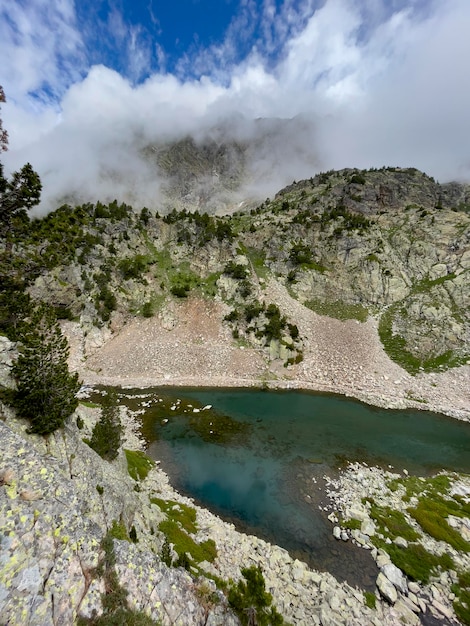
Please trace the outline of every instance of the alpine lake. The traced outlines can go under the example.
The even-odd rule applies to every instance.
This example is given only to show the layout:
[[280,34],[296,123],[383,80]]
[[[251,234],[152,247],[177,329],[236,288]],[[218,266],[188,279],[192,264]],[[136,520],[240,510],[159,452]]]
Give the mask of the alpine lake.
[[[423,411],[381,409],[340,396],[299,391],[272,391],[249,389],[165,388],[132,389],[113,388],[120,404],[128,407],[141,422],[141,432],[147,443],[147,455],[160,462],[175,488],[248,534],[253,534],[287,549],[291,555],[322,571],[328,571],[340,579],[373,591],[378,570],[369,552],[348,542],[336,541],[332,535],[332,525],[323,509],[329,502],[325,492],[324,475],[333,477],[349,462],[362,462],[401,472],[405,469],[411,474],[426,476],[442,470],[470,473],[470,424],[441,415]],[[99,402],[99,394],[111,388],[98,387],[89,397]]]

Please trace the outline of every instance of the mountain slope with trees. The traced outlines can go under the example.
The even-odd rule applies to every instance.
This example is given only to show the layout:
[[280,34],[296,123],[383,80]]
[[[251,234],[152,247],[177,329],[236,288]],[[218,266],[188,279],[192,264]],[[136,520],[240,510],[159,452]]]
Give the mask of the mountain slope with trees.
[[[377,318],[380,337],[389,356],[409,372],[434,371],[466,363],[470,354],[470,292],[469,288],[470,248],[469,187],[457,184],[441,185],[414,169],[387,168],[373,171],[346,170],[326,173],[291,185],[253,210],[220,217],[174,210],[162,216],[145,208],[138,211],[125,204],[62,206],[45,217],[16,225],[13,256],[6,261],[4,249],[2,272],[6,283],[24,284],[25,292],[35,299],[49,303],[60,317],[97,327],[108,324],[119,314],[149,317],[159,313],[167,302],[195,295],[224,302],[229,308],[224,322],[232,331],[233,339],[270,352],[274,359],[281,356],[289,367],[302,360],[302,336],[276,302],[267,302],[262,292],[267,280],[277,281],[302,305],[320,314],[343,319]],[[0,323],[6,333],[14,318],[14,310],[4,311]]]

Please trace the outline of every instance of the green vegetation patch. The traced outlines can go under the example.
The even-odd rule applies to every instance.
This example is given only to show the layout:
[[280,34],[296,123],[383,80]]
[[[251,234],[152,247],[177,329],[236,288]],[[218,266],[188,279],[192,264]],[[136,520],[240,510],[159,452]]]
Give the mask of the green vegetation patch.
[[365,591],[364,594],[364,603],[367,607],[371,609],[375,609],[376,607],[376,597],[374,593],[369,591]]
[[442,498],[435,499],[427,497],[420,500],[418,504],[415,508],[409,508],[407,512],[415,519],[425,532],[438,541],[442,541],[447,543],[457,550],[464,552],[470,552],[470,542],[464,540],[460,533],[449,525],[446,519],[449,515],[461,516],[470,514],[469,509],[470,505],[463,505],[453,500],[446,500]]
[[217,414],[212,411],[202,411],[196,414],[192,413],[189,422],[190,428],[200,436],[204,441],[221,444],[233,443],[236,438],[247,434],[250,429],[250,425],[236,420],[227,415]]
[[437,574],[440,570],[444,571],[456,568],[452,559],[448,554],[437,556],[430,553],[420,544],[410,544],[406,549],[393,544],[388,544],[384,541],[373,536],[372,540],[376,547],[381,548],[389,554],[392,562],[408,576],[411,580],[427,584],[431,575]]
[[367,321],[369,313],[367,309],[360,304],[352,304],[341,301],[322,301],[317,299],[305,301],[303,305],[314,311],[315,313],[344,321],[346,320],[353,319],[363,322]]
[[252,567],[240,569],[244,580],[241,580],[231,586],[228,593],[228,600],[230,605],[239,618],[243,626],[249,626],[253,625],[264,626],[278,626],[287,625],[283,618],[276,608],[271,606],[272,600],[272,595],[266,591],[264,577],[260,567],[250,566]]
[[154,466],[155,462],[147,456],[143,451],[124,450],[126,456],[129,475],[135,480],[144,480],[147,476],[149,472]]
[[362,523],[359,519],[351,518],[349,519],[340,521],[340,526],[351,530],[360,530]]
[[147,256],[143,255],[136,255],[135,257],[129,258],[124,258],[120,260],[118,264],[118,268],[122,275],[125,280],[134,279],[140,279],[147,270],[150,260]]
[[108,531],[109,537],[119,540],[125,540],[129,541],[129,538],[127,530],[125,526],[122,522],[118,522],[117,520],[113,520],[111,529]]
[[470,570],[468,570],[459,574],[458,584],[452,586],[452,591],[456,594],[456,599],[454,602],[454,609],[457,616],[460,621],[467,626],[470,626]]
[[88,408],[101,408],[101,405],[94,402],[88,401],[80,400],[79,404],[80,404]]
[[238,252],[244,255],[249,259],[254,270],[258,277],[265,279],[268,277],[269,271],[268,267],[266,265],[266,254],[264,251],[254,248],[246,246],[239,242],[239,247]]
[[181,565],[187,568],[198,564],[204,561],[213,562],[217,555],[216,543],[211,538],[198,544],[190,535],[196,533],[198,529],[196,521],[196,509],[185,504],[169,500],[165,500],[158,498],[151,498],[150,501],[155,504],[166,514],[167,518],[159,524],[160,531],[163,532],[166,538],[165,545],[167,545],[165,562],[171,563],[171,559],[169,551],[169,543],[173,544],[174,548],[178,555],[177,565]]
[[393,324],[395,315],[399,313],[398,308],[403,304],[397,303],[383,313],[379,321],[378,333],[385,351],[390,358],[412,375],[416,375],[419,371],[432,372],[459,366],[465,364],[469,355],[456,355],[451,349],[445,352],[426,359],[421,359],[410,352],[407,348],[406,340],[401,335],[393,332]]
[[419,539],[419,535],[407,521],[405,515],[400,511],[393,509],[390,507],[382,507],[372,504],[371,506],[370,515],[375,521],[381,533],[391,539],[398,537],[402,537],[408,541],[414,541]]
[[166,500],[158,498],[151,498],[150,501],[155,504],[166,514],[168,518],[180,524],[184,530],[190,533],[194,533],[198,530],[196,522],[196,510],[188,505],[174,501]]
[[447,494],[451,484],[451,477],[446,474],[440,474],[426,479],[416,476],[410,476],[405,478],[392,480],[387,485],[391,491],[395,491],[402,485],[405,489],[405,494],[403,498],[404,501],[409,501],[414,496],[426,495],[433,498]]
[[217,556],[217,549],[215,543],[211,538],[201,543],[197,543],[185,530],[181,528],[178,522],[174,520],[169,519],[162,521],[159,525],[159,530],[164,533],[169,543],[173,544],[178,556],[184,558],[184,554],[189,554],[194,562],[198,564],[204,561],[213,562]]

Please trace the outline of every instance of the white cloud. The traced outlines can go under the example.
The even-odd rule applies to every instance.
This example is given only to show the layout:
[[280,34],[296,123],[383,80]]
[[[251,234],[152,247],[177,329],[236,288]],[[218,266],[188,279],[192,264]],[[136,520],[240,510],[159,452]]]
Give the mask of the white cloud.
[[4,0],[0,6],[0,57],[2,61],[2,81],[8,89],[9,98],[21,102],[28,98],[28,93],[42,89],[43,99],[48,103],[54,102],[63,93],[64,75],[67,82],[79,80],[83,61],[83,52],[81,36],[76,27],[73,0],[35,0],[27,4],[17,0]]
[[[260,10],[249,0],[228,31],[223,45],[199,51],[196,57],[181,60],[179,77],[158,72],[141,84],[134,84],[103,65],[90,68],[84,80],[78,77],[82,67],[81,39],[70,2],[36,0],[35,10],[29,12],[11,0],[5,0],[12,10],[10,24],[0,26],[0,52],[10,63],[3,83],[10,101],[1,112],[10,134],[11,151],[3,159],[11,170],[29,159],[43,178],[45,204],[71,190],[87,200],[118,196],[130,188],[137,204],[153,205],[160,191],[154,173],[139,155],[143,145],[191,133],[199,137],[210,127],[230,119],[230,131],[238,137],[258,136],[260,126],[240,119],[302,116],[283,128],[279,140],[263,140],[253,172],[265,197],[293,179],[311,175],[317,169],[348,166],[410,165],[420,168],[440,179],[470,178],[470,86],[466,80],[470,45],[466,26],[470,20],[469,0],[426,1],[418,0],[327,0],[316,10],[308,3],[285,2],[279,11],[272,0],[266,0]],[[135,50],[133,76],[145,74],[152,51],[144,31],[126,25],[114,14],[112,31]],[[243,61],[237,61],[237,42],[250,20],[262,17],[261,34]],[[38,105],[27,92],[48,84],[52,102]],[[207,74],[198,80],[183,78],[187,64]],[[161,67],[165,65],[165,51],[153,42]],[[68,46],[63,50],[61,40],[68,33]],[[47,39],[53,24],[57,34]],[[71,62],[78,53],[78,66]],[[38,27],[33,35],[34,19]]]

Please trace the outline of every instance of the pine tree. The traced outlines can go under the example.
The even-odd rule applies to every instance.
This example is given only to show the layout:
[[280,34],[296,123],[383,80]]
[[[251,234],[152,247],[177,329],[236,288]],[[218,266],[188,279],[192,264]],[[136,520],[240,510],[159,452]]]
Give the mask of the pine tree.
[[60,428],[77,407],[78,402],[76,395],[80,387],[78,374],[70,374],[67,362],[69,347],[52,310],[42,303],[32,313],[29,319],[25,321],[18,336],[20,353],[12,368],[12,373],[18,385],[12,402],[20,417],[28,419],[31,425],[29,432],[46,435]]
[[[27,211],[39,203],[42,187],[40,179],[38,175],[29,163],[23,166],[20,171],[13,173],[10,180],[6,179],[3,174],[3,165],[0,161],[0,238],[8,238],[12,231],[14,220],[18,218],[21,220],[28,219]],[[0,153],[8,149],[8,132],[3,128],[1,116],[0,118]],[[5,94],[1,85],[0,88],[0,105],[6,101]],[[11,246],[11,242],[8,242],[8,250]]]
[[90,445],[103,459],[110,461],[117,457],[121,441],[123,429],[119,416],[119,408],[117,405],[115,395],[109,392],[104,398],[100,419],[96,424],[93,430]]
[[286,624],[282,616],[275,607],[271,606],[272,600],[272,595],[266,591],[264,577],[260,566],[250,566],[252,567],[240,569],[245,580],[239,580],[237,584],[233,584],[229,590],[228,597],[229,604],[238,616],[243,626],[282,626]]

